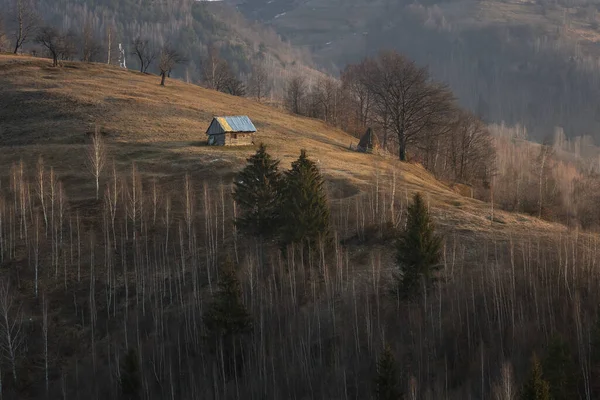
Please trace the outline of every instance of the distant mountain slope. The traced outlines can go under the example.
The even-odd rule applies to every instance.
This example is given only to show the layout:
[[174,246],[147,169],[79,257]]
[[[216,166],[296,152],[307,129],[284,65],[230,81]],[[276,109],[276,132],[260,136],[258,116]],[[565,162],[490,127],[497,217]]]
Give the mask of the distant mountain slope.
[[552,134],[556,126],[563,127],[569,137],[590,134],[600,140],[600,122],[597,105],[600,88],[600,71],[597,57],[600,53],[597,8],[583,1],[568,2],[476,1],[467,0],[453,1],[395,2],[384,0],[324,0],[288,1],[246,0],[237,5],[248,17],[259,18],[297,45],[312,49],[317,61],[334,71],[353,61],[384,48],[396,48],[432,70],[433,76],[450,84],[462,103],[491,122],[523,123],[538,141]]

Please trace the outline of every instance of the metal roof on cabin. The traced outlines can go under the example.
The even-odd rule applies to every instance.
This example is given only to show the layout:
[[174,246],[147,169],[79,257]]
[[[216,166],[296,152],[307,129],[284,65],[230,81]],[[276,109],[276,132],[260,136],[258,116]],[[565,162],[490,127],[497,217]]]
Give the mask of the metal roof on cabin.
[[225,132],[256,132],[256,128],[248,116],[226,116],[222,117],[214,117],[221,126]]

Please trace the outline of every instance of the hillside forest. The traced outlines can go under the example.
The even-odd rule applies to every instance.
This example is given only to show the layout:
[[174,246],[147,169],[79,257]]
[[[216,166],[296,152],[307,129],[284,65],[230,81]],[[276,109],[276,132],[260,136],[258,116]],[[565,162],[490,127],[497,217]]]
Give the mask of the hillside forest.
[[[10,128],[20,114],[1,100],[0,143],[5,149],[33,144],[41,155],[34,160],[9,162],[6,153],[0,154],[0,315],[0,399],[413,399],[600,399],[600,288],[598,232],[600,225],[597,150],[589,137],[568,138],[560,127],[540,143],[529,142],[526,126],[489,123],[463,107],[449,86],[433,78],[428,69],[395,50],[381,51],[345,65],[338,79],[312,69],[310,59],[264,28],[273,45],[236,47],[217,41],[233,32],[199,2],[97,2],[13,0],[0,28],[0,45],[7,54],[0,65],[2,73],[14,74],[42,59],[41,74],[53,84],[28,93],[43,100],[80,68],[114,77],[123,68],[119,44],[127,43],[127,64],[136,63],[131,76],[153,82],[156,100],[172,87],[176,78],[230,95],[226,102],[270,103],[269,116],[284,112],[292,123],[319,120],[349,142],[335,151],[354,155],[357,139],[370,127],[377,133],[377,145],[370,157],[380,163],[368,184],[343,197],[321,168],[309,133],[304,140],[313,148],[293,152],[291,163],[284,163],[273,154],[291,152],[290,147],[263,145],[231,150],[246,160],[218,179],[182,168],[176,173],[149,174],[141,152],[122,154],[122,147],[133,146],[102,127],[110,122],[99,118],[85,138],[27,142]],[[59,142],[85,154],[85,163],[79,166],[51,153]],[[152,20],[156,23],[139,26],[120,18],[115,8]],[[466,215],[465,204],[478,204],[478,213],[468,227],[455,223]],[[432,184],[453,195],[451,207],[441,208]],[[57,170],[85,169],[85,179],[64,179]],[[54,134],[61,118],[49,119],[43,126]],[[6,77],[5,94],[21,91]],[[86,103],[86,110],[102,109],[102,101]],[[337,168],[356,174],[349,163]],[[177,155],[167,163],[178,169]]]

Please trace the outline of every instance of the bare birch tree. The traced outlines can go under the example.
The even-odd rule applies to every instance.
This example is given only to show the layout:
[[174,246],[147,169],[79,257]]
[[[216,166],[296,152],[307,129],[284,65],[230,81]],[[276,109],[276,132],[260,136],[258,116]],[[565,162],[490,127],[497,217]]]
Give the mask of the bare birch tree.
[[99,197],[99,180],[106,162],[106,145],[101,133],[97,126],[92,136],[92,141],[88,147],[87,154],[88,167],[95,179],[96,195],[96,201]]
[[31,0],[16,0],[14,15],[15,28],[14,35],[14,54],[17,54],[22,47],[36,31],[39,23],[39,17],[35,10]]
[[540,152],[538,157],[539,171],[539,187],[538,210],[538,218],[542,217],[543,208],[544,204],[544,191],[545,187],[544,182],[544,177],[547,175],[548,171],[549,158],[553,155],[553,150],[551,146],[546,144],[543,144],[540,149]]
[[517,389],[515,386],[511,364],[507,362],[502,365],[502,366],[500,379],[493,385],[493,400],[513,400],[517,398]]
[[42,210],[45,226],[46,231],[48,227],[48,221],[46,199],[47,188],[46,185],[46,177],[44,163],[43,158],[39,156],[36,168],[36,189]]
[[48,396],[49,390],[49,378],[48,355],[48,303],[45,294],[42,299],[42,320],[43,324],[42,328],[44,337],[44,352],[45,374],[46,396]]
[[22,330],[22,316],[21,305],[15,305],[16,296],[10,291],[10,286],[8,282],[2,282],[0,285],[0,328],[3,338],[1,342],[1,347],[3,356],[10,364],[14,382],[17,382],[17,362],[25,342],[25,336]]
[[112,51],[113,35],[113,31],[114,29],[112,24],[108,24],[106,31],[107,54],[107,64],[111,64],[112,60]]
[[224,91],[229,79],[229,69],[226,61],[220,57],[218,49],[213,45],[209,45],[207,55],[201,60],[202,70],[202,80],[207,87],[218,91]]

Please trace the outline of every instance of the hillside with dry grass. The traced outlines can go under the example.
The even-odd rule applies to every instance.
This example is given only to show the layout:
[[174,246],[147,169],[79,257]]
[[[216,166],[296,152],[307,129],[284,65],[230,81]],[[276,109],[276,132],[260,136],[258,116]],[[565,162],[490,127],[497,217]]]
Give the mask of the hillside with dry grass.
[[[429,194],[431,202],[450,220],[455,228],[494,229],[505,230],[506,223],[490,228],[491,205],[464,197],[435,179],[420,166],[398,162],[393,156],[367,155],[350,150],[350,145],[358,144],[358,139],[320,121],[291,115],[283,111],[247,99],[231,96],[170,79],[165,87],[159,87],[159,77],[102,65],[66,62],[64,68],[52,68],[47,60],[23,57],[0,56],[0,78],[5,83],[1,89],[0,106],[0,128],[3,150],[2,165],[7,166],[21,160],[32,166],[41,155],[54,167],[66,182],[71,181],[86,188],[93,182],[85,167],[85,152],[89,134],[98,126],[108,139],[110,154],[122,169],[127,169],[133,161],[145,172],[159,177],[180,176],[187,172],[198,180],[229,182],[234,172],[240,169],[247,157],[253,152],[252,148],[207,147],[205,131],[214,115],[249,115],[258,129],[255,143],[264,142],[285,167],[304,149],[316,160],[330,183],[332,197],[336,199],[350,198],[371,187],[377,181],[390,190],[395,177],[397,196],[419,190]],[[533,218],[497,212],[496,219],[515,222],[510,229],[537,227],[547,230],[549,226]],[[91,190],[78,190],[77,198],[92,195]]]
[[[0,395],[5,399],[74,398],[105,399],[367,399],[377,398],[379,366],[383,348],[398,367],[394,385],[409,399],[511,398],[527,381],[531,355],[537,354],[549,372],[554,362],[573,374],[570,394],[577,398],[597,389],[600,346],[598,311],[600,288],[598,236],[576,232],[520,214],[492,210],[492,205],[464,197],[419,167],[384,155],[361,154],[350,150],[359,140],[316,120],[294,116],[247,99],[229,96],[171,79],[161,88],[159,78],[104,65],[65,62],[62,67],[52,68],[48,59],[0,55],[0,346]],[[306,259],[302,247],[263,243],[241,233],[233,221],[241,212],[232,197],[232,178],[256,147],[207,147],[204,133],[214,115],[248,114],[258,128],[256,142],[264,142],[285,170],[304,148],[325,177],[330,211],[331,243],[320,242]],[[411,301],[401,300],[397,294],[398,268],[394,260],[396,237],[405,227],[412,193],[421,191],[441,239],[435,286]],[[226,282],[252,323],[215,343],[207,316],[226,290]],[[89,136],[97,127],[107,143],[108,161],[100,177],[100,193],[96,199],[94,179],[86,164]],[[563,359],[556,361],[548,346],[559,338]],[[223,268],[233,263],[233,274]]]

